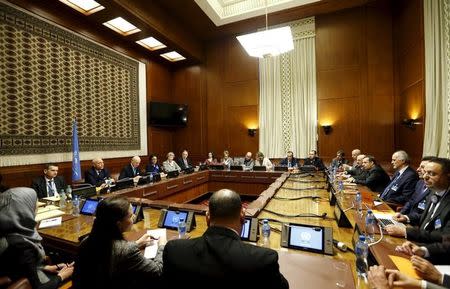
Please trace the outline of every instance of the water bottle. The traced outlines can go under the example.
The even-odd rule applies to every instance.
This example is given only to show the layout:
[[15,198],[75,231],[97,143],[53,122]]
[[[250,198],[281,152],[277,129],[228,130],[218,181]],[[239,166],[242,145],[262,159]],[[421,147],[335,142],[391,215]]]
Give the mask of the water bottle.
[[373,213],[372,210],[368,210],[367,212],[365,226],[365,230],[368,244],[374,241],[374,236],[376,225],[376,221]]
[[60,209],[65,209],[66,207],[66,196],[64,190],[65,189],[61,189],[59,195],[60,199],[59,201],[59,205]]
[[186,231],[186,224],[184,219],[180,218],[178,224],[178,229],[179,239],[183,239],[185,237]]
[[66,194],[67,198],[72,199],[73,195],[72,197],[72,189],[70,185],[68,185],[66,189]]
[[356,272],[358,276],[359,277],[367,278],[368,265],[367,261],[368,251],[368,245],[365,241],[365,237],[364,235],[360,235],[359,237],[359,241],[357,243],[355,247],[356,263]]
[[75,195],[72,200],[72,204],[73,212],[72,211],[73,216],[79,216],[80,212],[79,201],[79,197],[76,195]]
[[343,181],[341,180],[339,180],[338,185],[338,189],[340,193],[343,193],[344,189]]
[[151,184],[153,184],[153,173],[150,173],[149,178],[150,185]]
[[267,219],[264,219],[263,222],[262,227],[263,245],[265,247],[269,247],[270,241],[269,241],[271,230],[270,226]]
[[357,217],[361,217],[362,215],[362,197],[360,192],[359,191],[356,193],[355,200],[355,208],[357,215]]

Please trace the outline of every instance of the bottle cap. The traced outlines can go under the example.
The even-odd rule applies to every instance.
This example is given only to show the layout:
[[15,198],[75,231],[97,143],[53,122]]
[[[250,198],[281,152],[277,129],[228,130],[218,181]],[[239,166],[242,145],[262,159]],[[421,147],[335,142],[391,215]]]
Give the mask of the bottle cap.
[[367,212],[368,214],[373,212],[372,211],[372,210],[369,209]]
[[365,241],[365,235],[360,235],[359,238],[360,241]]

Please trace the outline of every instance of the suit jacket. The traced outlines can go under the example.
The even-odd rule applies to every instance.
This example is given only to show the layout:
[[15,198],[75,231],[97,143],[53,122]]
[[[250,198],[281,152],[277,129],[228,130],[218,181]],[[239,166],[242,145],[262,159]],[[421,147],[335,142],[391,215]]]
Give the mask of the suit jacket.
[[[430,282],[428,280],[426,283],[426,289],[443,289],[450,288],[449,276],[445,274],[444,277],[444,282],[443,286],[438,285]],[[447,278],[447,282],[446,284],[446,280]]]
[[388,192],[383,195],[382,199],[389,202],[400,204],[405,204],[411,197],[415,190],[415,186],[418,180],[418,175],[415,170],[408,166],[405,171],[401,174],[399,178],[396,179],[398,172],[395,174],[391,182],[388,186],[391,186]]
[[[437,265],[441,264],[448,265],[448,261],[450,258],[450,235],[444,235],[442,238],[442,242],[438,242],[429,244],[424,246],[428,249],[429,255],[428,259],[434,264]],[[446,276],[448,282],[446,286],[450,285],[450,276]]]
[[132,164],[129,164],[123,168],[119,176],[119,181],[120,179],[129,178],[133,178],[140,175],[140,170],[139,168],[140,167],[136,168],[136,173],[134,173],[133,169],[131,165]]
[[322,160],[318,157],[314,157],[313,159],[307,158],[305,159],[304,164],[305,165],[311,165],[315,167],[316,167],[317,170],[324,170],[324,166],[325,167]]
[[351,169],[347,170],[347,173],[352,176],[355,177],[355,176],[359,176],[364,170],[361,166],[355,165],[357,166],[353,166]]
[[108,170],[106,169],[102,169],[98,174],[97,171],[94,167],[91,167],[90,169],[85,172],[85,182],[97,187],[103,184],[105,180],[106,179],[110,178],[110,174]]
[[182,288],[188,279],[197,288],[240,288],[244,289],[253,288],[278,289],[289,288],[288,282],[279,271],[278,258],[276,251],[242,242],[237,234],[232,230],[221,227],[209,227],[202,237],[188,240],[173,240],[168,242],[165,247],[163,257],[163,279],[168,288]]
[[298,160],[295,158],[293,158],[290,164],[290,166],[288,166],[288,159],[286,158],[281,161],[280,161],[279,165],[282,166],[294,167],[298,167],[299,165]]
[[[40,176],[40,177],[34,179],[31,186],[36,192],[39,199],[43,198],[48,197],[47,188],[47,182],[44,176]],[[58,176],[54,178],[54,181],[58,194],[61,189],[65,190],[67,186],[65,182],[63,177],[59,176]]]
[[340,159],[334,158],[331,163],[330,166],[331,169],[335,169],[334,168],[338,169],[341,165],[346,164],[348,163],[347,159],[343,158],[344,159]]
[[186,159],[188,163],[188,166],[186,166],[182,158],[180,158],[176,160],[177,163],[181,169],[182,170],[184,170],[188,168],[188,167],[192,167],[192,164],[189,158]]
[[355,183],[367,186],[368,187],[374,192],[382,192],[390,181],[389,177],[385,171],[379,165],[375,165],[371,170],[367,171],[365,179],[355,179]]
[[[401,210],[400,213],[408,216],[411,224],[418,224],[421,216],[426,206],[426,198],[430,191],[430,190],[425,187],[424,181],[421,178],[416,184],[414,193],[409,200]],[[425,207],[419,209],[419,205],[423,200],[425,203]]]
[[146,166],[146,172],[149,173],[160,173],[162,170],[161,166],[157,164],[153,165],[154,164],[150,163]]
[[[425,210],[421,217],[419,222],[419,226],[411,227],[407,227],[406,231],[407,233],[407,239],[410,240],[423,243],[429,243],[442,242],[442,236],[445,235],[450,234],[450,192],[447,192],[444,197],[440,200],[440,204],[425,230],[420,230],[420,225],[425,221],[428,212],[432,203],[431,201],[432,193],[429,194],[427,198],[427,205]],[[436,220],[440,219],[440,227],[436,227]]]

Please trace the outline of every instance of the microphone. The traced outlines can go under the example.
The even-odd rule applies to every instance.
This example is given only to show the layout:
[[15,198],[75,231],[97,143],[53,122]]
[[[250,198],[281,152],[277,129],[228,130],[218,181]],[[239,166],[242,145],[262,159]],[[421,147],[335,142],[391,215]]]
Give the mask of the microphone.
[[344,252],[348,251],[347,250],[347,245],[344,243],[337,240],[333,239],[333,245],[337,247],[340,250]]

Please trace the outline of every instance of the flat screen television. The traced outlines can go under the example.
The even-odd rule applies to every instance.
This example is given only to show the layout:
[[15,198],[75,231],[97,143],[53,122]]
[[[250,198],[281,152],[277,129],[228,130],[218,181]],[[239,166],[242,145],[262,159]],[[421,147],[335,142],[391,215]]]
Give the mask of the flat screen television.
[[188,117],[188,106],[184,104],[178,104],[155,102],[150,102],[149,106],[148,115],[148,121],[149,125],[154,126],[182,127],[187,125]]

